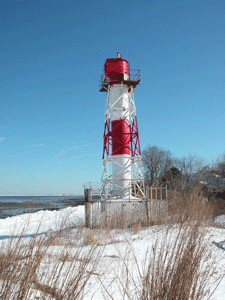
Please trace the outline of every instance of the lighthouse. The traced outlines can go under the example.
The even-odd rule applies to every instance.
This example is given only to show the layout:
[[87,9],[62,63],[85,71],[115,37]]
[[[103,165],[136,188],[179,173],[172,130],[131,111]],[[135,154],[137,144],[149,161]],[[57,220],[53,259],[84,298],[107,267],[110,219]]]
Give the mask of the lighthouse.
[[104,65],[104,69],[100,81],[100,92],[106,93],[105,119],[103,141],[103,157],[102,155],[103,167],[101,185],[101,199],[107,201],[120,200],[125,201],[142,199],[145,197],[144,190],[144,179],[141,170],[142,163],[141,158],[141,153],[138,128],[134,95],[134,91],[140,82],[140,70],[136,69],[130,69],[130,65],[128,61],[122,58],[118,51],[115,58],[107,58]]

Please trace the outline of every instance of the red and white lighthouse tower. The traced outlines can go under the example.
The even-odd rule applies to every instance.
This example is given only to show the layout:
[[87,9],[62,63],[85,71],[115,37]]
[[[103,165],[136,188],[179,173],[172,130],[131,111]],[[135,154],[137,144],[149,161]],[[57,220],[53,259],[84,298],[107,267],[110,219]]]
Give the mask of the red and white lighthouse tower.
[[101,194],[102,200],[107,200],[120,199],[124,200],[144,198],[144,179],[140,169],[142,164],[138,128],[137,123],[136,110],[134,98],[134,90],[140,81],[140,70],[131,70],[129,62],[121,57],[119,52],[117,52],[117,58],[107,58],[104,65],[104,71],[101,77],[100,84],[100,92],[106,92],[105,120],[104,135],[103,160],[102,187]]

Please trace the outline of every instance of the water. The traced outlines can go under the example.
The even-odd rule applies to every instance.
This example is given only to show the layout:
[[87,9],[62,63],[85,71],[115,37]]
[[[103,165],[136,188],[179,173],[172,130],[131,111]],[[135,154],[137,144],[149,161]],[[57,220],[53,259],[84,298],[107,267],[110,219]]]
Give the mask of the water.
[[27,213],[35,212],[41,210],[56,210],[64,208],[70,206],[75,206],[84,204],[84,198],[83,194],[78,196],[0,196],[0,219],[17,215]]

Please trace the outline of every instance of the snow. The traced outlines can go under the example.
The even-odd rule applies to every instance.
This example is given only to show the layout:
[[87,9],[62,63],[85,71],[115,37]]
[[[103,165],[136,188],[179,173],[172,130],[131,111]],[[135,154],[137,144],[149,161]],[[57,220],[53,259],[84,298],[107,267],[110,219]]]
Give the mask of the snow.
[[70,228],[76,226],[81,226],[84,221],[84,206],[81,205],[76,207],[68,207],[64,209],[51,211],[47,210],[43,210],[33,213],[24,214],[4,219],[0,219],[0,239],[2,239],[9,236],[28,235],[40,233],[47,233],[50,231],[57,231],[66,228]]
[[225,226],[225,215],[221,215],[219,216],[215,218],[214,217],[214,222],[216,225]]
[[[123,299],[120,293],[118,286],[112,283],[116,275],[123,272],[122,267],[124,262],[131,267],[132,274],[136,279],[138,272],[138,265],[140,269],[146,268],[145,259],[156,240],[162,242],[167,232],[169,232],[171,238],[175,240],[178,230],[178,226],[174,225],[169,228],[163,225],[159,225],[135,231],[136,230],[115,230],[105,231],[105,235],[100,235],[98,230],[92,230],[95,237],[100,239],[99,248],[102,253],[96,271],[99,274],[103,275],[104,282],[114,299]],[[57,211],[41,211],[34,213],[26,214],[0,220],[0,240],[5,240],[10,236],[16,237],[21,235],[28,237],[33,234],[46,234],[57,231],[62,231],[66,229],[65,237],[71,239],[75,236],[78,231],[78,227],[83,226],[85,217],[84,210],[84,206],[78,206],[76,207],[70,207]],[[220,276],[225,274],[225,250],[222,249],[225,241],[225,216],[219,216],[213,221],[219,226],[208,226],[205,241],[207,249],[212,251],[212,256],[207,259],[215,261],[215,276]],[[100,300],[104,299],[104,290],[99,280],[92,276],[88,285],[89,293],[85,296],[84,300]],[[217,288],[211,300],[225,300],[225,279],[223,278]],[[89,247],[83,240],[79,246],[88,251]],[[55,245],[52,250],[52,255],[55,255],[59,250],[59,246]],[[214,287],[212,277],[212,288]],[[88,231],[83,228],[83,232]],[[163,246],[167,247],[168,243]],[[4,242],[0,241],[0,244]]]

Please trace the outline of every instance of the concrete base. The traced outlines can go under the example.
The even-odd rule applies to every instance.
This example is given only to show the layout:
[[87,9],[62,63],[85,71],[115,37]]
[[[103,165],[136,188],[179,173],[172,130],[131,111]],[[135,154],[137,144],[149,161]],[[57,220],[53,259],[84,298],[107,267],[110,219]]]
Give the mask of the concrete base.
[[133,197],[133,199],[129,201],[123,199],[119,199],[115,200],[113,197],[110,201],[104,202],[96,202],[92,203],[90,208],[89,215],[90,228],[97,228],[101,227],[106,228],[125,228],[135,226],[136,224],[140,224],[144,226],[147,226],[167,221],[168,215],[168,205],[167,201],[161,200],[151,200],[147,201],[138,199]]

